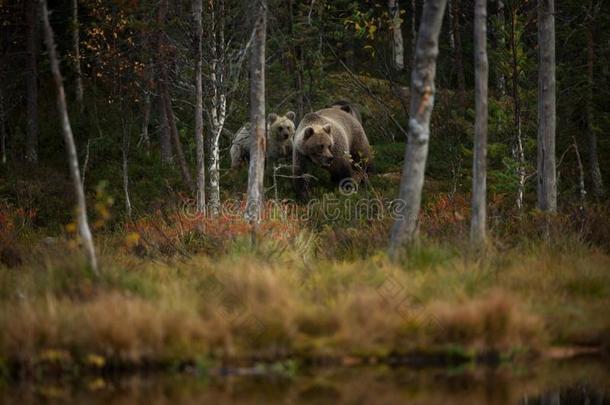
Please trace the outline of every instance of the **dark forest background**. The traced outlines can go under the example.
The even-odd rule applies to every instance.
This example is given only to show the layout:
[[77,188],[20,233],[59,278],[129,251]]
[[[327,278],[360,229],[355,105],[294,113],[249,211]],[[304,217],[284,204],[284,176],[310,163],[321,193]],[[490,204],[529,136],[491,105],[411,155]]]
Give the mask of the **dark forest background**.
[[[191,5],[188,1],[78,0],[78,25],[74,25],[72,1],[48,1],[55,35],[87,194],[90,199],[112,198],[114,218],[121,218],[125,211],[122,164],[126,150],[133,212],[147,213],[191,190],[179,168],[180,158],[171,144],[170,156],[163,159],[162,142],[172,136],[164,96],[171,98],[169,115],[173,115],[187,166],[191,172],[195,161],[194,113],[194,41]],[[298,117],[343,98],[360,107],[365,128],[374,148],[378,174],[400,172],[408,121],[409,84],[415,34],[423,1],[399,1],[404,51],[404,70],[393,67],[391,20],[386,1],[269,1],[267,52],[266,112],[296,111]],[[42,39],[38,12],[32,1],[4,0],[0,7],[0,91],[2,143],[0,197],[24,209],[36,209],[36,225],[57,227],[70,221],[72,200],[49,65]],[[603,181],[610,176],[609,102],[610,15],[607,2],[596,0],[558,2],[556,15],[557,69],[557,152],[560,207],[579,203],[583,192],[578,179],[583,177],[587,200],[604,199]],[[521,174],[525,177],[524,209],[535,208],[537,67],[536,4],[531,1],[489,1],[488,21],[490,76],[489,179],[490,200],[510,209],[516,206]],[[469,191],[474,117],[473,0],[451,0],[443,23],[437,78],[437,103],[433,114],[428,179],[434,188],[452,194]],[[248,73],[245,49],[253,29],[251,2],[227,0],[204,3],[204,117],[207,159],[212,148],[214,90],[226,95],[226,119],[219,139],[221,195],[224,200],[245,191],[245,172],[234,174],[229,171],[228,152],[233,134],[248,120]],[[74,32],[78,28],[83,100],[78,100]],[[222,82],[212,75],[212,61],[221,61]],[[591,175],[596,165],[601,169],[601,183]],[[290,187],[283,187],[283,197],[293,198]]]

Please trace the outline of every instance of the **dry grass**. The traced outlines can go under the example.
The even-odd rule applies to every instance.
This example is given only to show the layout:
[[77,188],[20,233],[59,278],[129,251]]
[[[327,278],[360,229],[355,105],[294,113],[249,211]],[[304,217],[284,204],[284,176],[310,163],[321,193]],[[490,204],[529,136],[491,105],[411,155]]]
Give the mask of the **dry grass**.
[[32,365],[57,362],[102,366],[106,364],[173,364],[205,358],[234,361],[247,358],[378,356],[414,352],[438,353],[459,351],[468,355],[492,352],[505,354],[542,349],[553,344],[610,346],[610,323],[606,309],[610,303],[610,255],[574,242],[571,246],[548,246],[543,244],[504,252],[488,252],[484,259],[475,260],[433,244],[411,250],[408,261],[400,266],[390,264],[382,254],[359,260],[333,261],[302,254],[310,236],[300,235],[281,249],[272,241],[252,249],[246,241],[236,240],[228,255],[217,257],[197,256],[160,262],[124,254],[103,257],[104,269],[102,279],[93,278],[70,245],[64,246],[61,255],[48,254],[14,269],[0,268],[0,360]]

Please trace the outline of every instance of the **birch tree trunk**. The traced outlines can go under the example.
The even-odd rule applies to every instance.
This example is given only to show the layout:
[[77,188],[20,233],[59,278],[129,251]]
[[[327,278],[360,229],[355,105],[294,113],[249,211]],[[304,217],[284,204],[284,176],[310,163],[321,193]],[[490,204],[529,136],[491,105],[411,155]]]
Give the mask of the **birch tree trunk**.
[[211,52],[212,58],[210,80],[213,93],[212,99],[211,116],[212,126],[209,155],[209,165],[208,170],[210,182],[209,204],[210,210],[213,215],[218,215],[220,208],[220,146],[219,144],[220,136],[223,130],[226,118],[227,98],[225,48],[226,46],[224,34],[225,27],[224,4],[224,0],[216,0],[211,3],[211,22],[212,20],[211,39],[212,43]]
[[523,201],[526,177],[525,158],[522,135],[521,110],[521,100],[519,92],[519,67],[517,55],[517,49],[516,30],[517,18],[515,5],[512,5],[510,23],[510,35],[512,78],[512,95],[514,106],[514,123],[516,135],[515,145],[513,149],[513,154],[517,164],[518,186],[516,204],[520,211],[523,207]]
[[193,10],[193,17],[195,22],[196,50],[195,75],[195,91],[196,95],[195,110],[195,130],[196,152],[196,205],[197,211],[201,213],[205,212],[205,206],[206,202],[205,193],[205,161],[204,148],[203,125],[203,92],[202,73],[203,51],[203,31],[202,20],[203,4],[202,0],[193,0],[192,6]]
[[587,103],[586,110],[589,170],[591,178],[592,188],[593,195],[597,198],[603,197],[605,193],[603,181],[600,169],[597,148],[597,138],[593,123],[594,119],[593,106],[594,82],[595,44],[593,35],[594,23],[593,17],[590,16],[590,21],[587,28]]
[[38,164],[38,94],[37,53],[38,31],[38,8],[34,4],[26,5],[27,45],[27,71],[26,75],[27,99],[27,125],[25,159],[28,163]]
[[263,198],[263,180],[265,160],[266,144],[265,99],[265,53],[267,10],[267,0],[260,0],[255,25],[255,37],[251,48],[250,65],[250,119],[252,126],[248,188],[246,212],[246,218],[256,230],[260,221]]
[[125,201],[125,207],[127,218],[131,219],[132,213],[132,207],[130,199],[129,190],[129,175],[128,171],[129,157],[129,153],[131,141],[130,130],[126,124],[125,119],[122,119],[123,138],[122,141],[122,163],[123,181],[123,185]]
[[537,173],[538,185],[538,209],[549,212],[555,212],[557,208],[556,174],[555,155],[556,117],[555,44],[555,32],[554,15],[555,11],[554,0],[538,0],[538,34],[539,56],[538,99],[538,169]]
[[42,8],[42,13],[45,35],[45,40],[53,77],[58,94],[57,98],[57,102],[65,144],[67,149],[69,166],[77,202],[77,218],[79,233],[85,249],[89,264],[93,272],[98,275],[98,268],[93,239],[88,223],[85,194],[81,183],[77,153],[71,126],[69,120],[65,95],[62,78],[59,65],[59,60],[56,52],[52,28],[50,24],[46,0],[41,0]]
[[475,134],[474,145],[472,202],[471,235],[471,242],[476,245],[484,244],[486,237],[486,173],[488,114],[488,69],[487,46],[487,11],[486,0],[475,0],[474,33],[475,59]]
[[404,69],[404,50],[401,19],[399,5],[397,0],[388,0],[388,5],[390,13],[390,17],[392,18],[393,48],[393,65],[396,70],[400,71]]
[[80,59],[80,47],[78,13],[78,0],[72,0],[72,25],[73,23],[72,32],[73,47],[76,79],[76,100],[79,107],[82,112],[83,106],[83,92],[82,75]]
[[411,100],[408,139],[399,193],[397,215],[391,231],[389,247],[389,255],[394,260],[398,258],[402,246],[406,243],[410,243],[415,237],[420,208],[430,131],[430,119],[434,103],[435,89],[436,62],[438,54],[438,41],[447,0],[427,0],[424,5],[418,36],[415,60],[411,80]]

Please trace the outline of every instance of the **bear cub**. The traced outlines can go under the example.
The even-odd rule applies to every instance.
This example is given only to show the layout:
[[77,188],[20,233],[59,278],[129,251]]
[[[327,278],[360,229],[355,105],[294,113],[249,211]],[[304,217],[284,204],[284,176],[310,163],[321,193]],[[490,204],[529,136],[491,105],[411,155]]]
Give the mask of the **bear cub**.
[[[293,139],[295,132],[295,113],[289,110],[285,115],[281,116],[274,113],[269,114],[267,121],[267,149],[266,156],[269,161],[277,161],[283,159],[290,159],[292,152]],[[232,143],[230,151],[231,163],[231,168],[239,168],[244,161],[249,161],[251,132],[251,123],[247,123],[239,129]]]

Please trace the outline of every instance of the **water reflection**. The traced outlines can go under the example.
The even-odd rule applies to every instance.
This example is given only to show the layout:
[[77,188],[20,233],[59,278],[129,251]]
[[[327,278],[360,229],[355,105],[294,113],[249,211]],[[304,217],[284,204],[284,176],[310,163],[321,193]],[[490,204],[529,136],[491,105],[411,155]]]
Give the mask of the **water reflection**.
[[588,359],[539,363],[528,365],[503,365],[496,367],[468,366],[453,369],[372,367],[330,368],[302,370],[296,377],[270,375],[214,377],[204,378],[186,374],[172,375],[140,375],[118,378],[87,377],[77,381],[46,379],[42,382],[23,382],[0,385],[0,403],[13,404],[57,403],[84,404],[126,404],[167,405],[208,403],[217,404],[267,404],[274,403],[297,404],[396,404],[400,403],[433,404],[610,404],[610,368],[604,361]]

